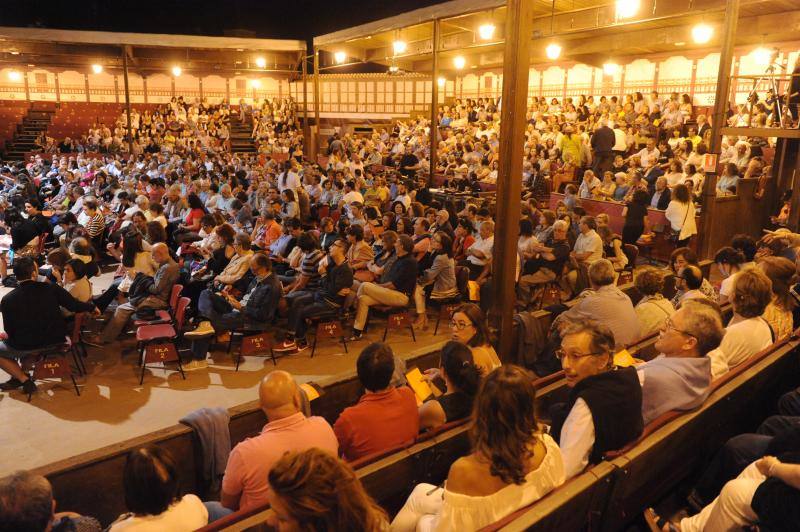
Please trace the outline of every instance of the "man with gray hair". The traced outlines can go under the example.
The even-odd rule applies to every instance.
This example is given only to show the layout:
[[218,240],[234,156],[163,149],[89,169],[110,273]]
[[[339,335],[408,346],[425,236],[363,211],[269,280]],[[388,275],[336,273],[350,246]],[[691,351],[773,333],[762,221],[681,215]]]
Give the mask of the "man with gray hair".
[[615,285],[616,273],[611,262],[606,259],[601,259],[594,262],[589,268],[589,278],[591,289],[583,292],[574,306],[557,317],[552,326],[559,327],[564,320],[571,321],[579,321],[591,319],[599,321],[609,328],[613,334],[616,348],[621,348],[632,343],[641,337],[639,322],[631,299]]
[[435,222],[430,228],[430,234],[433,234],[437,232],[443,232],[447,234],[453,239],[454,234],[454,230],[449,220],[449,212],[443,209],[436,212]]
[[674,314],[666,319],[655,345],[661,356],[638,366],[637,370],[643,394],[642,412],[645,425],[669,410],[688,410],[700,406],[708,396],[712,379],[711,370],[711,359],[705,355],[718,347],[725,333],[719,311],[714,303],[706,299],[689,300]]
[[83,532],[99,532],[101,528],[100,523],[94,518],[81,516],[69,512],[54,514],[56,502],[53,497],[52,488],[49,482],[45,477],[33,474],[27,471],[18,471],[0,480],[0,531],[37,532],[43,532],[53,530],[79,530]]
[[569,259],[570,250],[567,238],[568,224],[562,220],[557,220],[553,225],[553,231],[544,243],[534,243],[531,249],[539,254],[538,258],[526,261],[523,270],[524,274],[519,278],[517,294],[520,300],[527,306],[530,302],[533,290],[539,285],[553,281],[559,277],[563,270],[564,264]]

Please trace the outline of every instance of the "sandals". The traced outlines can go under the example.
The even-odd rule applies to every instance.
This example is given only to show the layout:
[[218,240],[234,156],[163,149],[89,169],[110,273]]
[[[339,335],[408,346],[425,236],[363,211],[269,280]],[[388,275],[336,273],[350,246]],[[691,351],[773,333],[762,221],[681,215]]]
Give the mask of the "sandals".
[[677,525],[659,516],[656,513],[653,508],[647,508],[643,515],[645,521],[651,532],[681,532]]

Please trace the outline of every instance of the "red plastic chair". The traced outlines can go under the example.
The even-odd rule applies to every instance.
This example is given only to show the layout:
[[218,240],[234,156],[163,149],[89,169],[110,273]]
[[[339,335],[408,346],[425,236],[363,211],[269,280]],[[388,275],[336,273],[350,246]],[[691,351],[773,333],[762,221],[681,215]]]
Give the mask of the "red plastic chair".
[[168,304],[169,306],[167,310],[156,310],[156,318],[152,320],[134,320],[134,326],[139,327],[149,325],[171,323],[174,317],[179,298],[184,285],[176,284],[172,288]]
[[[142,367],[140,379],[140,384],[142,384],[146,367],[145,352],[148,345],[152,343],[170,341],[177,351],[177,342],[182,335],[186,312],[191,300],[186,297],[181,297],[176,306],[174,325],[168,323],[164,324],[146,325],[137,328],[136,336],[137,342],[140,347],[140,363]],[[185,376],[179,356],[176,361],[181,375],[185,380]]]

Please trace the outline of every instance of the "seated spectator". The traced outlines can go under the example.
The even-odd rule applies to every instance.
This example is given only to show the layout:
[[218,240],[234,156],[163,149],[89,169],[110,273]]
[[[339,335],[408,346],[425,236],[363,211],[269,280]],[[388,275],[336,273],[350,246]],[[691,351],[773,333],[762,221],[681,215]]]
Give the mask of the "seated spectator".
[[129,301],[117,306],[113,316],[104,329],[101,335],[94,335],[85,341],[91,345],[105,345],[116,339],[122,331],[133,314],[144,309],[164,309],[168,307],[169,299],[173,285],[177,282],[179,275],[179,268],[170,255],[169,249],[163,242],[153,245],[151,251],[153,260],[159,265],[158,269],[151,283],[145,285],[140,293],[135,293],[132,287]]
[[767,347],[774,341],[774,333],[769,324],[762,316],[767,306],[772,300],[771,281],[760,269],[751,268],[737,273],[733,283],[731,298],[734,314],[726,329],[725,335],[719,347],[708,355],[712,361],[712,373],[715,379]]
[[471,430],[473,445],[472,453],[455,461],[451,467],[444,488],[422,483],[418,485],[393,521],[391,528],[393,532],[445,530],[479,530],[496,522],[515,511],[540,499],[565,481],[564,465],[560,450],[550,435],[544,433],[538,423],[534,407],[536,392],[531,374],[517,366],[505,366],[490,373],[483,382],[477,395],[473,426]]
[[334,425],[334,430],[339,443],[340,453],[346,460],[351,461],[400,445],[413,442],[419,432],[419,414],[414,393],[409,387],[395,388],[390,384],[395,367],[394,355],[388,344],[376,342],[364,348],[358,358],[357,365],[358,377],[366,392],[356,405],[346,408],[340,415]]
[[14,261],[13,270],[19,285],[4,296],[0,302],[4,328],[7,338],[0,342],[0,368],[12,377],[0,385],[0,390],[8,391],[20,388],[27,394],[35,393],[37,388],[33,380],[21,367],[17,360],[22,357],[22,352],[64,343],[67,330],[65,319],[61,312],[62,307],[72,312],[94,312],[99,314],[92,302],[83,302],[76,299],[58,285],[38,280],[38,269],[34,261],[27,257],[19,257]]
[[707,397],[711,383],[711,361],[707,354],[718,347],[724,335],[723,325],[718,311],[706,300],[689,302],[667,319],[661,329],[655,348],[662,355],[637,367],[642,388],[642,411],[643,421],[646,425],[666,412],[673,410],[689,410],[701,405]]
[[245,233],[237,233],[234,239],[233,246],[235,254],[230,260],[221,273],[215,276],[212,281],[217,285],[233,286],[244,277],[249,268],[253,253],[249,236]]
[[596,193],[595,190],[602,186],[602,182],[597,178],[592,170],[586,170],[583,175],[583,179],[578,190],[578,195],[580,199],[592,199]]
[[[687,247],[681,247],[674,250],[670,257],[669,264],[669,268],[677,278],[681,270],[688,265],[699,266],[699,261],[694,251]],[[717,294],[710,282],[704,278],[701,271],[699,276],[701,285],[698,289],[700,293],[712,301],[717,302]],[[671,301],[674,307],[678,307],[684,294],[683,290],[679,287],[676,281],[676,293]]]
[[303,451],[286,453],[270,470],[268,478],[270,488],[268,494],[270,506],[275,515],[268,523],[277,530],[320,531],[349,530],[368,532],[382,532],[388,529],[388,519],[385,512],[368,495],[352,469],[344,462],[320,449],[312,448]]
[[494,240],[494,222],[488,220],[480,223],[479,235],[472,245],[466,251],[467,258],[459,264],[470,268],[470,280],[476,280],[483,274],[487,266],[491,262]]
[[776,341],[787,337],[793,332],[793,313],[797,303],[790,292],[790,287],[797,282],[797,273],[795,263],[785,258],[769,256],[763,258],[758,262],[757,267],[764,272],[771,282],[772,292],[772,299],[766,308],[762,316],[770,326],[774,334]]
[[738,183],[740,178],[738,169],[735,163],[728,163],[723,165],[723,171],[716,184],[716,195],[728,195],[735,194],[738,187]]
[[25,471],[18,471],[0,479],[0,530],[11,532],[68,532],[72,531],[89,532],[100,532],[103,528],[96,519],[79,515],[72,512],[55,513],[56,503],[50,482],[44,477]]
[[433,257],[429,261],[430,267],[421,272],[414,291],[414,298],[417,314],[417,318],[413,324],[414,328],[423,329],[427,327],[426,296],[433,301],[450,299],[459,295],[458,288],[456,282],[455,265],[452,255],[452,243],[448,233],[440,232],[431,237],[430,250],[428,254]]
[[216,292],[206,289],[200,295],[197,312],[200,317],[207,318],[194,330],[186,333],[185,337],[192,340],[192,361],[182,366],[185,371],[204,369],[208,366],[206,358],[214,334],[241,329],[249,331],[264,331],[271,325],[276,312],[282,291],[279,281],[271,270],[271,263],[268,257],[262,253],[254,254],[249,266],[253,277],[241,299],[234,296],[231,290]]
[[601,238],[603,243],[603,250],[605,258],[611,262],[615,271],[622,271],[628,264],[628,258],[623,251],[622,240],[621,236],[613,232],[611,228],[606,225],[598,227],[597,231]]
[[198,497],[190,493],[180,498],[180,480],[178,476],[178,469],[173,457],[165,450],[155,446],[147,446],[133,451],[128,455],[123,476],[123,484],[126,506],[129,512],[120,516],[109,528],[109,532],[190,531],[205,526],[208,522],[208,512]]
[[709,299],[702,289],[704,280],[701,269],[693,264],[688,264],[677,273],[675,282],[679,297],[676,308],[680,308],[682,304],[686,301],[694,299]]
[[618,368],[613,365],[614,336],[609,328],[589,319],[569,322],[561,331],[561,347],[558,352],[570,391],[567,403],[558,404],[551,409],[552,419],[551,433],[557,438],[563,456],[566,479],[571,478],[581,473],[588,464],[597,464],[606,452],[619,449],[639,437],[643,430],[642,409],[642,390],[634,367]]
[[518,297],[526,307],[530,304],[533,290],[539,285],[553,281],[559,278],[564,269],[565,264],[569,258],[570,250],[567,238],[568,224],[562,220],[556,220],[553,225],[553,230],[544,242],[534,244],[533,249],[538,253],[538,257],[525,262],[523,266],[523,272],[517,285],[517,291]]
[[477,305],[470,303],[463,303],[453,312],[450,323],[452,340],[467,345],[471,349],[474,362],[484,376],[502,364],[490,341],[490,335],[483,312]]
[[597,227],[595,218],[591,216],[583,216],[580,220],[579,226],[580,232],[575,243],[571,256],[574,259],[580,264],[589,265],[603,257],[603,244],[602,239],[596,231]]
[[451,340],[442,348],[439,367],[425,371],[427,379],[442,378],[446,385],[446,390],[443,395],[432,399],[420,405],[420,426],[422,430],[432,429],[444,424],[466,418],[471,414],[473,401],[479,385],[481,377],[480,369],[475,365],[470,349],[465,345]]
[[395,245],[397,259],[391,267],[386,282],[382,283],[365,282],[360,285],[357,295],[357,309],[354,321],[352,342],[361,338],[366,324],[370,306],[379,305],[386,305],[394,307],[404,307],[408,305],[416,286],[417,270],[417,262],[412,253],[414,245],[411,237],[407,235],[400,235]]
[[589,319],[596,320],[602,323],[612,331],[614,341],[612,347],[621,348],[634,342],[642,336],[638,318],[630,298],[615,285],[615,273],[612,263],[606,259],[601,259],[594,262],[589,268],[589,278],[591,289],[584,292],[575,305],[558,316],[553,323],[553,327],[558,327],[562,321],[579,321]]
[[668,186],[668,181],[666,176],[660,176],[655,183],[655,190],[650,200],[649,207],[665,211],[671,200],[671,190]]
[[331,427],[324,418],[316,416],[308,417],[302,412],[301,392],[292,376],[285,371],[275,370],[263,378],[259,387],[259,406],[266,416],[267,422],[259,435],[246,439],[235,446],[229,456],[223,480],[220,502],[205,502],[209,515],[209,523],[237,510],[244,510],[264,505],[268,502],[269,485],[267,479],[270,471],[285,453],[315,447],[336,455],[338,451],[338,443]]
[[642,297],[636,305],[635,310],[639,323],[642,336],[647,336],[661,329],[665,321],[674,314],[675,310],[671,302],[662,296],[664,285],[664,277],[662,273],[654,268],[646,268],[639,271],[634,278],[634,285]]

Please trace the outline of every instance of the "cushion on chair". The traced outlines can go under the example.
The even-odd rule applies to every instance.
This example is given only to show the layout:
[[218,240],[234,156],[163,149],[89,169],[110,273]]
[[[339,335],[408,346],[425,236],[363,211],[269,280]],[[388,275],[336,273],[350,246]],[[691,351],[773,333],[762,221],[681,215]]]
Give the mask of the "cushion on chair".
[[176,332],[171,324],[158,324],[156,325],[145,325],[138,328],[136,334],[137,341],[147,341],[164,338],[171,338],[176,336]]

